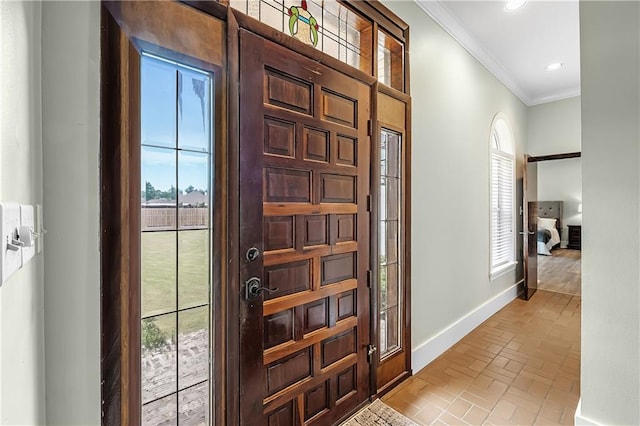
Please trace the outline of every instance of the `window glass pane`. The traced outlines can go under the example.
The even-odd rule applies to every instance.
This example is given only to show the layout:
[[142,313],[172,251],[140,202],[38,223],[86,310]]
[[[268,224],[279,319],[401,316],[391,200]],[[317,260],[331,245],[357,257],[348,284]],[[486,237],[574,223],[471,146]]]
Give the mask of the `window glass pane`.
[[378,250],[379,254],[380,262],[381,265],[386,265],[388,262],[388,252],[389,248],[388,245],[387,222],[382,219],[379,224],[379,246]]
[[377,66],[378,74],[378,80],[382,83],[395,89],[402,91],[404,90],[404,45],[392,36],[379,29],[378,34],[378,62]]
[[387,307],[392,307],[397,306],[398,302],[398,276],[399,278],[398,269],[398,263],[389,263],[387,266],[387,292],[386,296],[387,302]]
[[143,146],[141,152],[141,225],[143,230],[167,230],[176,228],[176,154],[176,150]]
[[179,148],[206,152],[210,152],[211,128],[211,120],[210,77],[205,74],[188,69],[179,68],[178,73],[178,128]]
[[209,276],[210,266],[209,247],[210,243],[208,230],[195,230],[193,231],[183,231],[178,233],[178,282],[179,308],[182,309],[209,303]]
[[380,152],[380,172],[381,176],[386,176],[387,174],[387,134],[383,132],[380,139],[381,143]]
[[400,168],[401,164],[401,135],[383,128],[381,135],[381,154],[380,171],[381,175],[378,248],[379,254],[379,284],[378,302],[379,309],[380,351],[381,361],[401,348],[401,330],[399,321],[402,303],[402,281],[400,247],[401,248],[401,192]]
[[179,365],[179,389],[183,389],[204,381],[208,379],[209,375],[209,306],[186,310],[178,313],[179,323],[178,347]]
[[177,424],[177,410],[178,406],[175,393],[173,394],[161,399],[149,403],[142,406],[142,424],[146,426],[171,425]]
[[388,353],[387,334],[387,327],[386,308],[380,312],[380,328],[379,326],[380,351],[381,355]]
[[378,80],[388,86],[391,86],[391,63],[390,58],[391,54],[389,50],[385,47],[383,43],[378,43]]
[[386,182],[387,198],[386,211],[386,215],[388,220],[398,220],[399,208],[399,179],[393,178],[387,178]]
[[399,226],[398,221],[387,221],[386,224],[386,235],[384,234],[380,236],[381,244],[386,241],[386,263],[394,263],[398,262],[398,228]]
[[387,221],[387,204],[388,203],[387,196],[387,180],[386,176],[381,178],[380,194],[380,198],[379,221]]
[[210,166],[211,156],[206,153],[198,153],[186,151],[180,151],[178,155],[178,168],[179,172],[178,185],[179,225],[180,229],[207,229],[209,225],[210,185]]
[[[143,101],[141,115],[147,118],[147,129],[162,129],[175,135],[178,130],[177,147],[175,137],[161,147],[142,145],[141,150],[141,278],[142,286],[141,309],[143,317],[141,324],[142,414],[144,424],[160,425],[186,424],[209,424],[210,333],[210,253],[211,225],[210,221],[212,162],[212,75],[182,65],[143,54],[141,62],[141,86],[151,90],[164,81],[165,74],[155,72],[156,68],[173,70],[174,82],[171,92],[163,93],[162,103],[171,103],[174,112],[172,116],[149,113],[158,109]],[[154,95],[144,92],[142,96],[155,101]],[[162,119],[169,123],[158,123]],[[171,108],[165,105],[163,111]]]
[[491,245],[490,268],[492,273],[496,272],[507,265],[515,263],[514,214],[514,165],[512,132],[508,123],[504,118],[497,118],[494,122],[490,133],[491,165],[491,173],[490,180],[491,188],[490,207]]
[[[354,67],[361,69],[367,73],[371,73],[371,33],[372,23],[364,19],[348,8],[336,1],[308,0],[304,2],[297,0],[231,0],[230,6],[257,19],[270,26],[315,47],[320,50]],[[295,13],[289,13],[293,6]]]
[[381,310],[385,311],[387,307],[388,301],[387,292],[388,294],[388,270],[385,264],[380,266],[379,273],[380,284],[379,287],[379,303]]
[[142,354],[141,372],[142,380],[142,400],[143,404],[160,398],[175,392],[177,384],[176,341],[176,314],[172,313],[143,319],[141,332]]
[[172,64],[146,56],[143,59],[144,76],[141,81],[141,141],[143,145],[163,146],[172,148],[176,146],[176,105],[175,101],[176,93],[176,67]]
[[386,174],[391,177],[400,177],[400,170],[401,166],[400,155],[400,140],[399,135],[393,134],[387,138],[387,166]]
[[260,20],[264,23],[280,31],[284,31],[285,10],[281,0],[263,0],[260,5]]
[[398,307],[395,307],[387,309],[386,321],[387,319],[387,354],[392,353],[396,350],[400,348],[399,330],[398,315]]
[[209,383],[208,381],[179,392],[178,394],[179,416],[179,424],[187,426],[196,426],[209,424]]
[[141,236],[141,250],[142,318],[176,310],[176,231],[167,232],[143,232]]

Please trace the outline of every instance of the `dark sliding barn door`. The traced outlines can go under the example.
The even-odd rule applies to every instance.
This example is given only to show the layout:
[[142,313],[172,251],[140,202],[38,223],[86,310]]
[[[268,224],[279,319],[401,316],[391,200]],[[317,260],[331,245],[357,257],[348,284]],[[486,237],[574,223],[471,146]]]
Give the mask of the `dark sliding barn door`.
[[369,290],[366,283],[369,266],[369,217],[367,202],[369,192],[370,142],[368,123],[370,116],[370,87],[347,76],[246,31],[240,30],[240,275],[242,292],[240,307],[240,424],[294,425],[334,423],[355,409],[369,394],[369,365],[367,361],[367,346],[369,342]]

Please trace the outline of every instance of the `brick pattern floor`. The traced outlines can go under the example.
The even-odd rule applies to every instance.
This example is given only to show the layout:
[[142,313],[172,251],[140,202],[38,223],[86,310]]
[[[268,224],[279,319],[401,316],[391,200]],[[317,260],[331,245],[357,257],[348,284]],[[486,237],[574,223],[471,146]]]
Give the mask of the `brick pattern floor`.
[[428,425],[482,425],[530,425],[569,425],[574,423],[574,416],[580,393],[580,333],[581,297],[539,290],[529,302],[516,299],[481,325],[433,362],[385,396],[383,401],[419,424]]

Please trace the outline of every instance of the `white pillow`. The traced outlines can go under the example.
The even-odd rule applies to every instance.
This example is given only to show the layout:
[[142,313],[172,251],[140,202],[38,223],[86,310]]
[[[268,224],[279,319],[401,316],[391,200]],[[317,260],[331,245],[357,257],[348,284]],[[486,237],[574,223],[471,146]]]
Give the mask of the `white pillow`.
[[538,218],[538,220],[537,224],[538,228],[548,229],[552,229],[556,228],[556,223],[557,219],[555,218]]

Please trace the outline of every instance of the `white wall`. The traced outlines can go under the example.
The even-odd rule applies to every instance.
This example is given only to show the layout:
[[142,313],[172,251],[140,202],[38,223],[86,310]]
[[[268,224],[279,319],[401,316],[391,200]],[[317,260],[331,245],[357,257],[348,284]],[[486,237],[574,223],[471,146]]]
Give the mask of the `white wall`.
[[[581,111],[580,96],[559,101],[539,105],[528,108],[527,117],[527,152],[534,156],[577,152],[581,151]],[[548,201],[563,200],[563,220],[564,228],[561,236],[563,248],[567,246],[568,230],[567,225],[580,225],[583,217],[578,211],[578,205],[582,199],[582,180],[581,176],[582,162],[580,158],[546,161],[538,163],[538,199]]]
[[640,91],[640,2],[592,2],[580,2],[583,183],[583,252],[581,395],[581,411],[575,414],[578,425],[591,423],[636,425],[640,423],[640,283],[639,259],[640,155],[639,143]]
[[581,97],[575,97],[559,101],[538,105],[528,108],[527,115],[528,124],[527,133],[527,148],[528,154],[535,156],[575,152],[581,151]]
[[386,1],[385,5],[409,24],[411,29],[410,63],[411,73],[413,162],[412,167],[412,341],[414,352],[414,370],[420,368],[432,358],[422,356],[433,344],[441,350],[453,342],[448,338],[442,347],[442,336],[457,335],[454,330],[464,328],[471,313],[518,282],[516,270],[494,281],[489,281],[489,134],[492,121],[497,112],[504,112],[509,118],[515,135],[518,175],[520,179],[526,134],[526,107],[504,86],[412,1]]
[[98,170],[99,158],[100,2],[46,2],[42,5],[42,58],[44,181],[45,225],[49,231],[46,238],[45,285],[47,425],[91,425],[100,423],[100,344],[99,189]]
[[[41,6],[38,2],[0,2],[0,201],[13,201],[25,204],[42,204],[42,170],[41,97],[40,75],[41,71],[41,42],[40,38]],[[43,253],[34,258],[0,287],[0,425],[33,425],[45,423],[45,399],[43,283]]]

